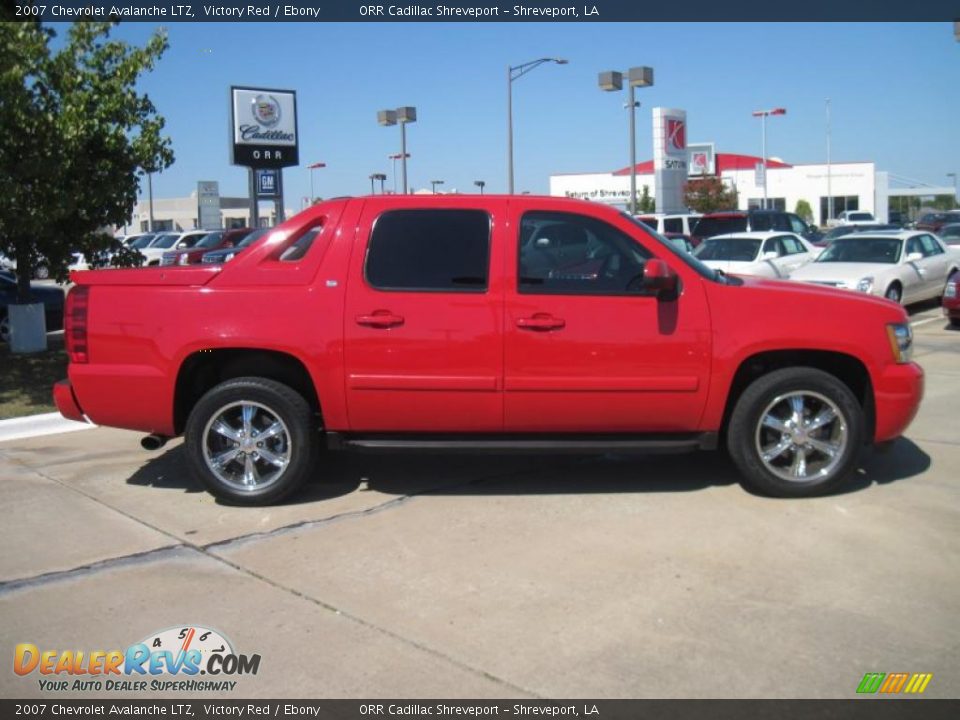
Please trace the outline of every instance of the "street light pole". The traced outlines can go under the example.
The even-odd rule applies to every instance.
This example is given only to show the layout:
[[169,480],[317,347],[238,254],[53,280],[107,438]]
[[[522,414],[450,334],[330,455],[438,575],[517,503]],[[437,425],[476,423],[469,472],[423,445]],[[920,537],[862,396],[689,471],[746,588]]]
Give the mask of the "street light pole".
[[[630,169],[630,197],[628,203],[628,209],[631,214],[636,214],[636,149],[635,118],[637,103],[635,99],[635,87],[651,87],[654,83],[653,68],[642,66],[630,68],[626,73],[628,84],[629,135]],[[599,74],[598,85],[605,91],[618,91],[622,89],[624,73],[613,71],[606,71]]]
[[766,117],[772,115],[786,115],[786,108],[774,108],[769,110],[755,111],[751,114],[755,117],[761,117],[762,123],[762,161],[763,183],[763,209],[767,209],[768,202],[767,199],[767,168],[766,145]]
[[958,186],[957,181],[957,173],[948,173],[945,175],[949,178],[952,178],[953,182],[954,190],[954,205],[958,204],[957,203]]
[[417,122],[417,112],[415,107],[411,106],[403,106],[393,110],[384,110],[378,111],[378,123],[382,126],[388,126],[400,124],[401,132],[401,151],[399,157],[402,161],[401,169],[402,171],[402,186],[404,195],[408,193],[407,174],[407,159],[409,155],[406,150],[406,140],[405,127],[407,123]]
[[436,187],[439,185],[445,184],[443,180],[431,180],[430,183],[431,181],[432,190],[433,194],[436,194]]
[[542,64],[550,62],[560,65],[568,64],[566,59],[548,57],[531,61],[515,66],[507,66],[507,78],[508,98],[507,105],[508,127],[507,159],[508,171],[508,193],[512,195],[514,191],[514,167],[513,144],[512,85],[514,81]]
[[833,218],[833,200],[831,183],[831,101],[828,97],[826,100],[826,109],[827,131],[826,135],[827,143],[827,217],[823,224],[826,225],[829,220]]
[[315,169],[322,168],[326,167],[326,164],[322,162],[318,162],[308,165],[308,169],[310,173],[310,204],[312,205],[315,201],[316,197],[314,191],[314,176],[313,172]]
[[154,225],[154,209],[153,204],[152,181],[152,172],[148,172],[148,206],[149,210],[148,225],[148,231],[153,233]]
[[401,159],[401,157],[409,157],[409,154],[405,153],[396,153],[388,156],[388,159],[392,160],[393,188],[393,193],[396,194],[397,190],[397,183],[396,164],[396,160]]
[[481,195],[485,194],[484,193],[485,181],[481,180],[476,180],[478,181],[474,181],[474,185],[478,187]]

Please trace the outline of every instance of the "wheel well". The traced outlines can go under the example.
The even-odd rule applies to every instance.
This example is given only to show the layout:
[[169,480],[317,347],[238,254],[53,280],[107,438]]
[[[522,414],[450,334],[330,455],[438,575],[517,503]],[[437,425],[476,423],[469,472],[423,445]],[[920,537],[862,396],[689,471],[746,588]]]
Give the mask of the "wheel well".
[[900,281],[898,280],[893,280],[887,287],[885,291],[891,289],[889,288],[895,287],[899,288],[902,293],[902,285]]
[[865,413],[867,442],[872,442],[875,423],[872,385],[868,371],[861,361],[852,356],[837,352],[809,350],[784,350],[760,353],[745,359],[738,368],[730,387],[721,428],[724,434],[735,404],[743,392],[753,381],[764,375],[775,370],[790,367],[808,367],[818,369],[833,375],[846,385],[858,400]]
[[265,350],[237,348],[200,351],[188,356],[181,365],[176,381],[174,404],[174,427],[177,434],[182,433],[190,413],[199,399],[214,386],[229,379],[248,376],[266,378],[285,384],[300,394],[316,414],[320,416],[320,405],[312,379],[302,362],[294,356],[282,352]]

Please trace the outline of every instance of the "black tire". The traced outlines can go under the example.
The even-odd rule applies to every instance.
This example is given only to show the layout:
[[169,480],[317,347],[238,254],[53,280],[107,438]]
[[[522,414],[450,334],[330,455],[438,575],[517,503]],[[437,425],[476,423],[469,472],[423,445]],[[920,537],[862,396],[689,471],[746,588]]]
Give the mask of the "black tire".
[[886,289],[884,296],[887,299],[902,305],[902,291],[898,283],[893,283]]
[[[184,434],[187,456],[194,475],[212,495],[231,504],[252,506],[278,503],[296,491],[313,471],[319,442],[314,414],[302,396],[282,383],[260,377],[240,377],[219,384],[206,393],[197,403],[190,414]],[[245,489],[240,478],[234,476],[249,471],[251,464],[255,470],[249,476],[263,479],[262,486]],[[224,420],[229,431],[248,433],[232,440],[211,429],[218,418]],[[223,457],[235,451],[240,454],[218,466],[223,477],[215,473],[213,457]],[[282,430],[258,443],[257,433],[264,433],[268,427],[275,427],[278,420]],[[285,458],[285,464],[278,470],[258,454],[270,454],[274,461]],[[243,405],[253,408],[252,422],[243,421]],[[242,430],[249,424],[252,431]],[[261,477],[259,470],[268,471]],[[275,471],[276,477],[268,480]]]
[[[727,447],[742,476],[741,483],[745,488],[773,497],[805,497],[827,494],[839,488],[854,471],[859,453],[864,441],[865,425],[863,410],[850,389],[833,375],[813,368],[795,367],[777,370],[759,378],[749,385],[737,401],[727,429]],[[764,417],[772,416],[771,421],[778,421],[777,410],[792,408],[789,400],[774,401],[789,396],[802,396],[803,420],[797,429],[793,423],[794,413],[781,424],[787,429],[783,431],[760,425]],[[806,413],[809,409],[812,415],[835,413],[836,420],[817,429],[807,430],[805,424],[815,419]],[[773,453],[785,444],[787,448],[766,461],[760,452],[762,447]],[[833,457],[813,448],[813,443],[836,450]],[[818,472],[795,477],[796,470]],[[807,458],[816,458],[807,465]],[[790,480],[780,474],[791,475]],[[781,466],[789,461],[790,467]]]

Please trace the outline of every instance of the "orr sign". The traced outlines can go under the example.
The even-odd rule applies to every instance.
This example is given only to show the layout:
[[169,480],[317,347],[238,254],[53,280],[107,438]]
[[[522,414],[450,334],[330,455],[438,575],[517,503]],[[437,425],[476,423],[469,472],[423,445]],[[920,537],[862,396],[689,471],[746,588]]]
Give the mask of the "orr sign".
[[231,86],[231,140],[230,144],[231,164],[255,168],[280,168],[299,165],[296,95],[295,91]]

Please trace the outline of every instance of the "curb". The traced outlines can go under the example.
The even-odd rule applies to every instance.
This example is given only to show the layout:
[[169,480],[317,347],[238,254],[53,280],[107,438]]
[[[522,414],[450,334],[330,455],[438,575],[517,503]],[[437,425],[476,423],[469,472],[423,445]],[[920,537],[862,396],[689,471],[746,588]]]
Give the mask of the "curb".
[[66,419],[59,412],[0,420],[0,442],[92,429],[98,426],[92,424],[79,422]]

